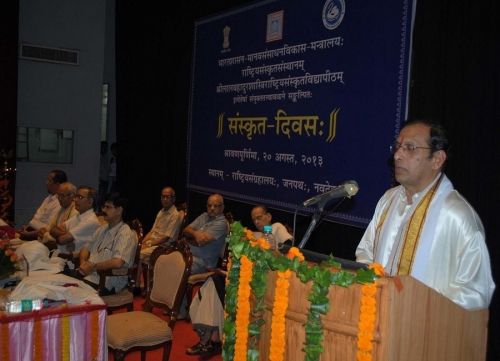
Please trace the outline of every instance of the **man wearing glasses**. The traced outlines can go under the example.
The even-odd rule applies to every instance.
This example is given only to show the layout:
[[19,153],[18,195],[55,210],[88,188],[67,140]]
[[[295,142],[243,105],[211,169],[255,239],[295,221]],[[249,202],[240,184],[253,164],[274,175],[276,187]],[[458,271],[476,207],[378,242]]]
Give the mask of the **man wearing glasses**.
[[225,239],[229,231],[227,221],[223,213],[224,209],[224,202],[223,197],[219,194],[213,194],[208,197],[207,204],[207,211],[203,213],[184,229],[183,234],[186,238],[190,246],[193,257],[193,262],[191,271],[193,274],[205,272],[209,269],[216,267],[217,263],[225,244]]
[[[81,277],[95,288],[97,289],[99,282],[99,276],[97,271],[124,268],[130,268],[133,264],[133,259],[137,244],[137,236],[123,220],[123,214],[125,210],[127,201],[117,193],[113,193],[107,198],[102,208],[103,216],[107,223],[100,226],[93,236],[93,240],[90,244],[83,247],[79,253],[80,264],[77,278]],[[128,275],[123,276],[107,277],[105,285],[106,291],[101,295],[117,293],[124,289],[128,284]]]
[[75,207],[74,200],[76,192],[76,188],[71,182],[65,182],[60,184],[57,191],[57,195],[58,201],[60,205],[60,209],[57,213],[52,219],[48,227],[49,228],[42,227],[38,232],[38,239],[49,247],[56,246],[54,237],[50,236],[50,230],[55,227],[63,224],[64,222],[78,214],[78,212]]
[[393,154],[395,179],[401,184],[387,191],[379,201],[376,207],[374,216],[356,250],[357,261],[365,263],[377,262],[383,265],[388,275],[410,275],[447,297],[457,304],[468,309],[485,308],[489,305],[495,286],[492,278],[489,256],[485,241],[485,233],[480,218],[469,203],[454,189],[452,184],[442,171],[448,156],[448,141],[442,125],[425,120],[416,120],[405,124],[391,150]]
[[74,196],[75,207],[79,214],[69,219],[62,224],[51,229],[50,233],[55,239],[58,245],[58,249],[60,253],[67,254],[75,253],[88,243],[92,242],[92,236],[95,231],[100,225],[99,221],[94,211],[93,206],[95,201],[96,193],[95,189],[87,186],[80,186],[77,190],[75,197]]

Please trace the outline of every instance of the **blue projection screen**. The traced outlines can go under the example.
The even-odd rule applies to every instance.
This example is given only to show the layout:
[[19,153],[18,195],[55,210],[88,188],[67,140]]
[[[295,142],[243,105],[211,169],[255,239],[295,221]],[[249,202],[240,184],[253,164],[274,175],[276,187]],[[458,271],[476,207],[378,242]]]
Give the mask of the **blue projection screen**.
[[388,161],[390,157],[389,148],[406,116],[410,53],[414,6],[414,1],[390,0],[381,2],[337,0],[297,1],[266,1],[200,21],[195,24],[195,33],[190,106],[188,160],[188,189],[201,192],[218,192],[230,198],[250,203],[261,203],[281,209],[309,214],[313,209],[302,207],[303,201],[348,180],[356,180],[360,188],[358,194],[349,200],[348,211],[334,212],[329,217],[335,221],[361,226],[368,223],[378,199],[391,184],[392,176]]

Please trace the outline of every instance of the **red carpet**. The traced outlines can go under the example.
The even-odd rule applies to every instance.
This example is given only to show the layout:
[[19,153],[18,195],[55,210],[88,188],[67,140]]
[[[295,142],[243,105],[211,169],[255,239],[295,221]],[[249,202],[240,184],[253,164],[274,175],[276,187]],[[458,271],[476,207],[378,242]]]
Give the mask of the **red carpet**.
[[[198,356],[189,356],[185,354],[185,349],[197,343],[198,338],[191,326],[190,322],[182,320],[176,322],[174,329],[173,347],[170,356],[170,361],[196,361],[200,359]],[[147,352],[146,361],[161,361],[162,357],[162,349]],[[132,352],[126,356],[125,361],[140,361],[140,352]],[[137,296],[134,302],[134,310],[142,310],[142,305],[145,299]],[[221,355],[217,355],[210,358],[205,358],[202,360],[217,361],[221,361],[222,359]],[[109,361],[115,361],[111,352],[109,354]],[[162,313],[155,313],[159,315]]]

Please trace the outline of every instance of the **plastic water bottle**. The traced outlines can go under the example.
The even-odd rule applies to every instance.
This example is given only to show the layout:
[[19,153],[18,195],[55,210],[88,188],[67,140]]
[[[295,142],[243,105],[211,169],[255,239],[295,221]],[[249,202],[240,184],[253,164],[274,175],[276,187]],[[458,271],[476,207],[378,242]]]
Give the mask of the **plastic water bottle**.
[[271,225],[267,225],[263,227],[263,236],[264,238],[269,244],[273,250],[277,249],[277,246],[275,238],[273,234],[272,233],[272,227]]

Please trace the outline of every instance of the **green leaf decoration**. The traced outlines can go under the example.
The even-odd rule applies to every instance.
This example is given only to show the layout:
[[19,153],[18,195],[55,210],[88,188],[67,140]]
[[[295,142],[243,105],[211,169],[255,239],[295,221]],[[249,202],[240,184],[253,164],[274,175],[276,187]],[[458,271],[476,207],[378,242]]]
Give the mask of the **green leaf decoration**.
[[372,283],[378,278],[372,269],[360,269],[355,273],[342,270],[340,263],[336,261],[332,255],[319,265],[311,265],[307,262],[302,262],[297,258],[291,260],[275,251],[267,250],[252,246],[246,238],[245,228],[238,222],[233,222],[229,237],[229,248],[232,257],[231,268],[228,273],[228,281],[226,287],[225,309],[226,315],[224,326],[225,341],[223,347],[222,357],[224,361],[232,361],[234,356],[236,337],[235,323],[237,310],[237,298],[239,282],[240,258],[244,255],[253,262],[253,273],[250,285],[252,292],[252,307],[250,321],[248,325],[249,336],[247,354],[247,361],[257,361],[259,357],[258,343],[262,327],[265,323],[263,316],[265,309],[264,297],[266,292],[267,282],[268,271],[293,271],[302,283],[312,282],[311,290],[308,299],[310,303],[309,312],[305,326],[305,343],[303,349],[306,361],[318,361],[323,351],[324,334],[320,315],[327,314],[331,307],[328,296],[330,286],[337,286],[348,287],[355,283]]

